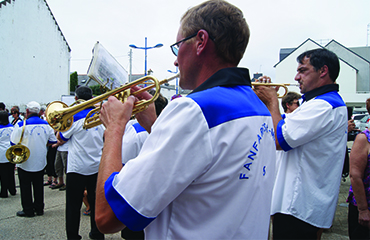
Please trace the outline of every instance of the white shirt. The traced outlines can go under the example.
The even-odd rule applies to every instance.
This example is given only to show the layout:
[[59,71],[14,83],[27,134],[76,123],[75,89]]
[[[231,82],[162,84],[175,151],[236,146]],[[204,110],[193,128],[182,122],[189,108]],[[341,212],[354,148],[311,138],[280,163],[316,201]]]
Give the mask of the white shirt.
[[[26,171],[33,172],[40,171],[44,169],[47,163],[46,154],[47,156],[47,144],[53,144],[57,142],[54,131],[45,120],[40,119],[38,116],[33,116],[26,120],[26,125],[24,133],[23,140],[21,144],[29,148],[30,152],[30,155],[27,161],[16,165],[20,168]],[[14,130],[11,136],[11,144],[13,145],[18,144],[21,137],[24,121],[23,122],[19,122],[14,126]]]
[[68,141],[66,142],[62,145],[58,146],[57,151],[68,151],[68,147],[69,143]]
[[68,156],[67,173],[76,173],[84,175],[91,175],[97,173],[99,168],[100,160],[102,154],[103,142],[103,135],[105,129],[103,125],[99,125],[93,128],[85,130],[83,127],[84,121],[86,116],[91,109],[90,108],[82,111],[74,115],[74,121],[71,128],[64,132],[61,132],[60,135],[61,139],[69,142],[68,149]]
[[334,217],[339,190],[347,138],[347,110],[345,104],[342,99],[336,91],[332,91],[320,95],[315,98],[305,102],[293,112],[287,115],[285,119],[280,121],[277,128],[277,136],[280,146],[286,151],[278,169],[273,192],[271,215],[278,213],[289,214],[314,226],[321,228],[330,228]]
[[10,137],[13,131],[13,125],[11,124],[7,124],[9,125],[0,125],[0,163],[9,163],[8,159],[6,157],[6,152],[11,145],[10,142]]
[[130,160],[136,157],[139,153],[142,147],[142,146],[149,134],[136,120],[130,120],[126,126],[125,131],[123,138],[122,149],[122,163],[125,164]]
[[[233,87],[213,87],[170,102],[152,127],[152,131],[144,144],[138,157],[128,162],[119,173],[110,177],[105,184],[106,197],[117,217],[132,230],[139,230],[145,228],[146,239],[267,239],[270,219],[269,213],[275,166],[275,145],[272,119],[267,109],[249,86],[235,86]],[[233,81],[235,71],[225,75],[227,80]]]

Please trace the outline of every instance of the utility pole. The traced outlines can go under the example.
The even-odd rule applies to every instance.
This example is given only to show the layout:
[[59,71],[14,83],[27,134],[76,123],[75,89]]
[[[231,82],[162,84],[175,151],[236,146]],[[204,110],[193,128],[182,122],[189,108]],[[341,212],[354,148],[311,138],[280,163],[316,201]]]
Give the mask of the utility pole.
[[368,46],[368,41],[370,30],[370,23],[368,23],[367,26],[367,42],[366,46]]
[[129,69],[130,67],[129,72],[129,82],[133,81],[132,80],[132,49],[130,49],[129,56]]

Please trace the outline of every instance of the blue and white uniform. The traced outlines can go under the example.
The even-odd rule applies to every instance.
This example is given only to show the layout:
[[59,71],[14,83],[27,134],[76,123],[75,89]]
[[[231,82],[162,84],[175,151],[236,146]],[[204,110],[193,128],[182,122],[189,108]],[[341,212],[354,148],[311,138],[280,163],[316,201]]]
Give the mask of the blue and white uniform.
[[20,186],[22,208],[24,213],[29,216],[33,216],[35,211],[38,214],[43,214],[44,210],[44,188],[43,183],[44,169],[47,163],[47,144],[52,144],[57,142],[54,131],[45,120],[40,119],[36,113],[32,113],[27,120],[17,123],[11,136],[11,144],[13,145],[18,144],[21,137],[24,122],[26,122],[22,143],[20,144],[27,146],[30,151],[30,155],[27,161],[17,165],[18,167],[18,175]]
[[125,165],[119,173],[113,173],[105,184],[105,195],[117,218],[132,230],[144,229],[146,238],[155,239],[267,239],[269,226],[271,198],[275,167],[275,143],[272,119],[268,110],[251,89],[248,69],[236,68],[228,68],[220,70],[187,96],[170,102],[152,127],[152,131],[145,142],[139,155]]
[[74,121],[71,128],[64,132],[60,133],[61,140],[68,141],[67,171],[66,182],[66,233],[68,239],[81,239],[79,232],[81,206],[85,188],[87,191],[87,196],[91,211],[90,220],[90,233],[98,239],[104,239],[104,235],[98,231],[95,221],[95,194],[97,177],[103,146],[103,138],[105,127],[101,125],[85,130],[83,127],[85,118],[92,108],[83,110],[73,116]]
[[12,124],[9,124],[5,125],[0,125],[0,163],[9,163],[8,159],[6,157],[6,152],[9,147],[11,147],[10,141],[10,137],[13,131],[13,126]]
[[[21,144],[29,148],[30,152],[30,156],[26,162],[16,165],[22,169],[29,172],[36,172],[40,171],[44,169],[47,163],[46,154],[47,156],[47,144],[53,144],[58,142],[55,136],[54,131],[45,120],[41,119],[37,116],[33,116],[26,120],[26,125],[24,133],[23,140]],[[24,121],[17,123],[14,127],[13,133],[11,136],[11,145],[19,144],[18,143],[21,137]]]
[[64,132],[60,132],[60,136],[63,141],[68,141],[68,156],[67,173],[76,173],[84,175],[89,175],[97,173],[99,168],[100,160],[102,154],[103,142],[104,126],[100,125],[90,129],[83,129],[84,122],[86,115],[93,109],[89,108],[74,115],[74,122],[71,128]]
[[337,84],[331,84],[313,90],[303,95],[304,102],[293,112],[289,114],[282,120],[278,123],[276,135],[280,145],[286,153],[281,161],[278,169],[274,187],[271,214],[280,213],[291,215],[314,226],[321,228],[329,228],[332,224],[335,212],[339,190],[347,139],[347,109],[344,102],[338,93],[339,88]]
[[125,130],[125,131],[122,142],[122,162],[124,166],[130,159],[131,159],[135,158],[139,153],[145,141],[149,135],[149,133],[135,120],[130,120],[127,124]]

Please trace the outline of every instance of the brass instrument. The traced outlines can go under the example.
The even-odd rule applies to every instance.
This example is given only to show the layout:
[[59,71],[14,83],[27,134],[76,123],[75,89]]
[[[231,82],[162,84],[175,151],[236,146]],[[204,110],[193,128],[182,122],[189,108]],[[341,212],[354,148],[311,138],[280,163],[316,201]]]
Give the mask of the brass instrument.
[[[67,130],[73,125],[73,116],[79,112],[90,107],[93,107],[98,104],[100,105],[88,113],[85,119],[84,125],[84,129],[88,129],[101,124],[100,115],[101,106],[104,100],[111,96],[115,96],[119,100],[124,103],[130,95],[136,95],[150,89],[155,88],[155,93],[150,100],[140,100],[135,103],[132,114],[133,115],[144,110],[159,97],[160,89],[160,85],[161,85],[180,76],[178,74],[167,79],[159,81],[153,76],[146,76],[105,93],[89,100],[74,106],[69,107],[64,103],[60,101],[55,101],[49,104],[45,112],[46,119],[50,126],[57,131],[61,131],[62,132]],[[131,88],[140,84],[146,84],[146,86],[135,92],[131,92]]]
[[10,163],[17,164],[23,163],[24,162],[28,159],[30,155],[30,151],[29,148],[21,144],[21,143],[23,139],[26,123],[26,119],[25,118],[24,123],[22,130],[21,137],[19,143],[15,145],[10,147],[6,152],[6,157]]
[[252,82],[252,86],[258,86],[275,87],[280,87],[284,88],[285,92],[283,95],[279,95],[281,94],[277,93],[278,98],[281,98],[285,96],[288,92],[288,86],[294,86],[299,87],[299,84],[280,83],[268,83],[256,82]]

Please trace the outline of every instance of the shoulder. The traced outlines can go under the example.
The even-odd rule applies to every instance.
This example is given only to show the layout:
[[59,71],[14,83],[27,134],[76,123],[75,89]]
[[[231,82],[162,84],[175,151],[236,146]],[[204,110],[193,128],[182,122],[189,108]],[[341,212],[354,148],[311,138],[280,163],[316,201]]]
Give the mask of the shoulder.
[[[318,100],[323,100],[332,106],[332,108],[334,108],[346,106],[342,98],[339,94],[339,93],[335,91],[331,91],[331,92],[326,93],[316,97],[315,99]],[[313,102],[315,102],[314,100]]]

